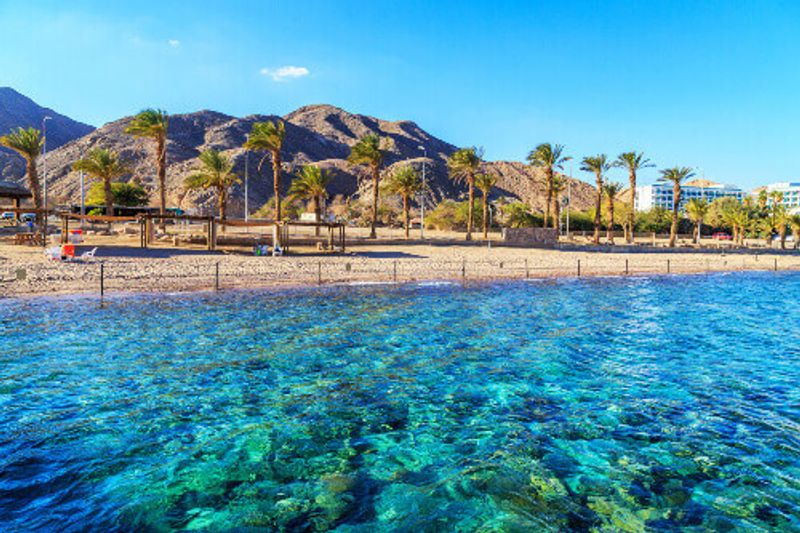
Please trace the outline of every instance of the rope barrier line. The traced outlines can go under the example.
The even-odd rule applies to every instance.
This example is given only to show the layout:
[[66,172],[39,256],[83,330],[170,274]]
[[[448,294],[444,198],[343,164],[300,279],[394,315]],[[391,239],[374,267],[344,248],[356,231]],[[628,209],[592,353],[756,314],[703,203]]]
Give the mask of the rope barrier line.
[[[439,261],[422,259],[337,259],[332,261],[312,260],[293,263],[276,261],[255,265],[225,265],[223,261],[183,264],[174,272],[159,269],[157,265],[138,265],[134,270],[124,263],[116,265],[100,262],[96,269],[68,271],[62,281],[83,292],[98,290],[103,297],[109,290],[140,291],[244,288],[266,284],[316,285],[372,281],[394,283],[427,280],[475,281],[556,277],[609,276],[627,276],[660,274],[699,273],[717,271],[783,271],[800,270],[800,260],[793,257],[729,257],[716,264],[724,268],[713,269],[707,257],[691,260],[666,258],[661,262],[640,262],[633,258],[621,258],[616,262],[602,261],[595,262],[584,257],[551,265],[536,264],[528,259],[479,260],[471,261],[464,258]],[[53,272],[28,273],[26,268],[5,266],[0,271],[4,289],[19,283],[35,284],[38,276],[44,281],[53,279]]]

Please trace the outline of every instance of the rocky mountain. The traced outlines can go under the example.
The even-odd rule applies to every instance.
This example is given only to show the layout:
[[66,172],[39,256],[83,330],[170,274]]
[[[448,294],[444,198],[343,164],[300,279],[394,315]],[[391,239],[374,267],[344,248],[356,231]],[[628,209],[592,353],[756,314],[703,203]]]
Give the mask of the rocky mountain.
[[[78,122],[51,109],[40,106],[29,98],[8,87],[0,87],[0,136],[18,127],[33,127],[41,129],[43,119],[48,116],[52,117],[47,122],[47,150],[55,149],[73,140],[88,134],[94,130],[92,126]],[[0,148],[0,178],[18,178],[24,171],[24,162],[21,157],[9,150]]]
[[[239,118],[211,111],[172,115],[168,132],[167,161],[168,202],[173,205],[205,212],[213,205],[212,193],[184,191],[183,182],[197,165],[197,156],[204,150],[211,148],[222,151],[234,161],[236,171],[243,178],[247,166],[249,177],[249,204],[252,211],[264,204],[272,195],[272,172],[268,157],[259,171],[262,154],[244,152],[242,146],[254,122],[282,118],[286,124],[286,137],[282,153],[284,165],[283,188],[288,189],[293,174],[302,164],[315,163],[332,173],[331,195],[358,195],[367,177],[363,169],[349,164],[346,160],[351,146],[366,133],[375,133],[392,139],[395,148],[387,158],[388,173],[394,165],[411,163],[420,169],[425,161],[428,184],[432,190],[433,200],[464,196],[465,186],[455,184],[448,178],[446,158],[458,148],[431,135],[409,120],[394,122],[348,112],[329,105],[313,105],[300,108],[286,116],[256,115]],[[70,167],[82,154],[95,147],[107,147],[118,151],[131,167],[132,173],[122,179],[139,182],[150,192],[153,203],[157,201],[153,143],[145,139],[136,139],[123,132],[132,117],[127,117],[107,124],[50,152],[47,159],[51,195],[60,202],[76,202],[79,197],[79,176]],[[543,210],[544,190],[540,174],[522,163],[488,162],[485,169],[498,175],[496,196],[514,196],[529,202],[536,210]],[[573,206],[580,209],[591,206],[592,186],[573,179]],[[232,190],[230,212],[234,217],[243,213],[244,186],[240,183]]]

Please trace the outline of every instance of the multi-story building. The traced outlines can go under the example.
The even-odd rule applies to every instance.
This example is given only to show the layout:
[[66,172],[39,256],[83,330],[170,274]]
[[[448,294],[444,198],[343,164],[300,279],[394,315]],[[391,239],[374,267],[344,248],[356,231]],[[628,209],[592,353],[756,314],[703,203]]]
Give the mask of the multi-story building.
[[[684,207],[686,202],[694,198],[704,199],[709,202],[722,197],[734,197],[741,201],[747,193],[732,185],[725,185],[703,180],[697,180],[681,186],[682,192],[681,196],[680,209]],[[674,199],[673,195],[674,187],[672,183],[658,180],[655,184],[636,187],[635,207],[636,211],[645,211],[655,207],[661,207],[667,209],[672,209]]]
[[779,191],[782,195],[782,205],[786,207],[789,212],[800,212],[800,182],[778,182],[754,190],[751,194],[757,200],[761,190],[766,190],[767,194],[767,201],[768,205],[772,205],[774,201],[771,193]]

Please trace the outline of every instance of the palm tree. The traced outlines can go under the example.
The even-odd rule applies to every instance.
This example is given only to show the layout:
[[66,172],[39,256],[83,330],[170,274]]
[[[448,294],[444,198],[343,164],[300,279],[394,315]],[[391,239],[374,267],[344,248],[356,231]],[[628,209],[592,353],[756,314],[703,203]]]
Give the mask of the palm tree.
[[103,148],[96,148],[89,151],[87,155],[73,164],[73,170],[86,173],[88,175],[101,181],[103,185],[105,205],[105,214],[109,216],[114,216],[114,197],[112,191],[112,181],[117,178],[130,172],[126,163],[121,160],[116,152],[112,150]]
[[[136,115],[124,131],[128,134],[138,138],[148,138],[155,141],[156,149],[156,161],[157,175],[160,193],[160,212],[161,216],[166,216],[166,147],[169,118],[166,111],[154,109],[145,109]],[[162,218],[161,229],[165,229],[165,222]]]
[[491,190],[495,185],[497,181],[497,177],[495,175],[488,173],[478,173],[475,178],[475,186],[482,192],[482,222],[484,239],[488,239],[489,223],[489,212],[488,197]]
[[794,244],[794,248],[797,249],[800,244],[800,214],[795,214],[789,216],[789,223],[791,230],[793,238]]
[[562,176],[554,176],[552,187],[553,191],[553,216],[556,222],[556,228],[559,228],[561,211],[561,194],[567,186],[566,178]]
[[769,198],[772,202],[770,205],[770,219],[773,229],[775,226],[775,220],[779,207],[783,205],[783,193],[780,191],[770,191]]
[[695,224],[694,239],[694,244],[699,244],[700,238],[701,225],[709,210],[709,205],[706,200],[697,198],[692,198],[685,204],[685,210],[690,220]]
[[380,174],[386,155],[390,151],[392,142],[390,138],[382,138],[375,134],[370,133],[362,137],[351,149],[348,160],[351,164],[366,166],[369,172],[373,182],[373,195],[372,216],[370,228],[370,238],[376,238],[376,228],[378,212],[379,191],[380,181]]
[[672,220],[669,243],[669,247],[675,247],[677,237],[679,217],[679,210],[682,192],[681,187],[681,183],[685,180],[690,178],[695,175],[691,168],[685,167],[675,167],[661,171],[662,179],[673,183],[673,201]]
[[615,221],[614,218],[614,203],[618,195],[622,189],[622,185],[619,183],[613,182],[603,183],[602,190],[607,199],[608,218],[607,235],[607,240],[610,244],[614,244],[613,230]]
[[785,207],[781,204],[777,204],[773,206],[774,216],[774,227],[777,231],[780,239],[780,245],[781,249],[785,249],[785,242],[787,230],[787,227],[790,223],[790,216]]
[[423,186],[422,182],[418,173],[411,165],[404,165],[395,170],[389,177],[385,185],[385,189],[387,193],[400,196],[402,198],[404,219],[405,239],[409,239],[410,217],[410,199],[422,190]]
[[44,143],[44,139],[39,130],[32,128],[20,128],[0,137],[0,145],[13,150],[22,156],[26,161],[26,174],[36,210],[42,209],[42,201],[41,190],[38,175],[36,161],[41,152]]
[[640,169],[654,166],[649,159],[645,158],[643,153],[632,151],[630,152],[625,152],[619,155],[614,163],[614,166],[627,169],[629,174],[630,198],[630,208],[628,214],[628,226],[632,230],[627,232],[626,239],[628,243],[633,243],[633,229],[635,221],[635,206],[634,208],[637,179],[637,173]]
[[597,190],[595,204],[594,231],[593,241],[595,245],[599,244],[601,220],[601,207],[603,191],[603,186],[604,174],[609,170],[611,166],[605,154],[601,154],[596,156],[583,157],[581,170],[594,173],[596,178],[596,186]]
[[[330,174],[322,170],[317,165],[304,165],[291,183],[288,193],[289,197],[293,200],[308,201],[317,221],[321,221],[321,213],[323,205],[328,196],[327,187],[331,179]],[[315,234],[319,236],[319,225],[315,229]]]
[[762,189],[759,191],[758,198],[758,204],[759,208],[763,211],[765,211],[768,203],[768,193],[766,189]]
[[737,204],[730,215],[734,228],[734,242],[740,245],[744,245],[745,231],[751,227],[753,221],[749,209],[745,206],[741,204]]
[[472,236],[474,211],[474,193],[475,179],[481,165],[482,150],[474,147],[460,149],[453,153],[448,159],[447,163],[451,179],[457,182],[465,181],[468,186],[468,209],[466,241],[472,240]]
[[[545,175],[546,199],[544,225],[546,227],[550,218],[550,207],[554,193],[553,184],[554,186],[555,169],[563,170],[563,164],[572,158],[564,155],[564,146],[559,144],[553,145],[550,143],[542,143],[529,153],[527,159],[530,165],[534,167],[543,169]],[[552,220],[552,227],[557,228],[558,220]]]
[[271,156],[273,173],[273,186],[275,202],[274,207],[274,222],[282,221],[281,206],[281,151],[286,134],[284,121],[279,120],[274,121],[257,122],[252,125],[250,133],[243,147],[248,150],[265,152],[264,158],[259,162],[258,168],[259,174],[267,154]]
[[196,171],[188,176],[185,181],[186,188],[191,190],[202,189],[213,189],[216,191],[219,217],[223,223],[226,219],[227,204],[230,186],[240,182],[239,177],[232,172],[233,162],[227,157],[216,150],[208,149],[199,155],[200,166]]

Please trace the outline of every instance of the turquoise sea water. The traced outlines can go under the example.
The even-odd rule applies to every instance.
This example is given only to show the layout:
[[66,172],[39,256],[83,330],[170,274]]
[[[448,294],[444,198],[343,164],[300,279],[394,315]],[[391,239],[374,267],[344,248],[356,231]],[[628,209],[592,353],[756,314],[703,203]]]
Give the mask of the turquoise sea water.
[[112,298],[102,310],[92,299],[0,301],[0,530],[80,531],[258,530],[419,531],[559,531],[796,530],[800,527],[800,314],[797,304],[799,274],[754,274],[497,283],[468,287],[440,285]]

